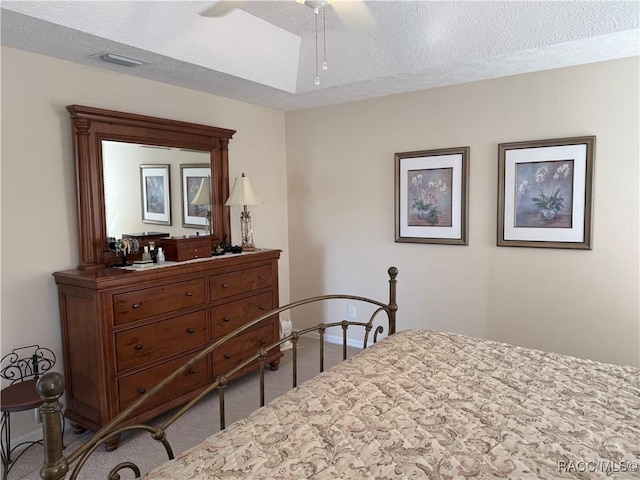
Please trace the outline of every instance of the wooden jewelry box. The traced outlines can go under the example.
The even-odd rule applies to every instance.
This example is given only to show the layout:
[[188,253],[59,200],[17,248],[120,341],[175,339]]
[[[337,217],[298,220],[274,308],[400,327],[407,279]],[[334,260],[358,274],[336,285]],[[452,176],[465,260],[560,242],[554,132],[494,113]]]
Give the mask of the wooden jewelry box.
[[200,258],[212,257],[212,243],[211,236],[207,235],[197,235],[195,236],[189,236],[165,238],[160,241],[160,245],[164,250],[166,260],[171,261],[178,261],[178,262]]

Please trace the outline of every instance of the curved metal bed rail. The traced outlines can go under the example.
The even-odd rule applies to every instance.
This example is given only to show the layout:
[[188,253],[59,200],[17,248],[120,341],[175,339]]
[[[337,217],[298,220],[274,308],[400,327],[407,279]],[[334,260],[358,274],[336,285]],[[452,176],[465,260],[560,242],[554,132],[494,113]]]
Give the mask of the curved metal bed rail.
[[[63,456],[62,429],[60,419],[62,404],[58,401],[64,391],[64,378],[59,372],[48,372],[38,380],[37,388],[44,402],[40,409],[44,439],[45,459],[39,475],[44,480],[59,480],[65,477],[73,464],[68,480],[75,480],[90,455],[110,438],[129,431],[145,431],[164,446],[168,459],[174,459],[172,448],[165,434],[166,429],[203,398],[214,390],[218,389],[220,405],[220,429],[225,429],[224,393],[231,377],[258,360],[260,379],[260,407],[265,405],[264,379],[265,365],[268,352],[288,341],[293,343],[293,364],[292,381],[293,387],[297,387],[297,343],[302,336],[319,331],[320,357],[320,372],[324,371],[324,336],[327,329],[334,327],[342,327],[343,360],[347,358],[347,331],[350,326],[364,327],[363,349],[367,347],[370,334],[377,316],[383,312],[387,314],[389,335],[395,333],[397,305],[396,298],[397,268],[391,266],[388,270],[389,280],[389,300],[387,304],[362,296],[336,294],[313,297],[297,301],[267,312],[219,339],[202,350],[126,408],[92,436],[89,440],[67,456]],[[268,318],[304,305],[338,299],[356,301],[378,306],[367,322],[343,321],[324,323],[295,332],[263,348],[225,374],[220,376],[204,390],[181,407],[158,427],[141,424],[126,426],[126,418],[168,384],[226,342]],[[123,462],[113,467],[106,480],[119,480],[119,470],[130,469],[138,479],[140,475],[139,469],[133,462]],[[377,341],[379,334],[384,333],[384,327],[380,324],[374,329],[373,344]]]

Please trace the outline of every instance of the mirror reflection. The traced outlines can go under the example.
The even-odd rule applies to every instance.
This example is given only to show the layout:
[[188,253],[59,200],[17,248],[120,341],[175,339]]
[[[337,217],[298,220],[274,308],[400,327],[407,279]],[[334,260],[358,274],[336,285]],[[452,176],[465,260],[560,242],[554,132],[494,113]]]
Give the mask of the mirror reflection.
[[170,236],[193,235],[197,232],[207,233],[210,206],[203,203],[202,196],[203,182],[209,182],[210,170],[210,152],[103,140],[102,145],[105,211],[107,236],[119,238],[125,235],[146,232],[162,232]]

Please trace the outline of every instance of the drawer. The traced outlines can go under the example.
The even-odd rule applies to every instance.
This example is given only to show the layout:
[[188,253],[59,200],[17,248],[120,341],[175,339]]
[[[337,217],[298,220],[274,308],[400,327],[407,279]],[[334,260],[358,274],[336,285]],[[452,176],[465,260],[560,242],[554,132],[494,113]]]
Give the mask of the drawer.
[[175,283],[113,295],[114,323],[118,325],[137,320],[194,306],[205,304],[205,295],[204,278],[197,278],[192,280]]
[[[192,355],[187,355],[141,372],[118,379],[119,407],[121,411],[128,406],[187,361]],[[193,367],[192,371],[184,373],[156,394],[141,410],[148,410],[152,406],[173,399],[207,384],[208,376],[207,358],[206,357]]]
[[272,297],[272,292],[267,292],[255,296],[217,306],[211,309],[211,314],[213,329],[213,338],[219,338],[229,333],[248,322],[269,311],[273,308]]
[[[222,345],[213,351],[213,362],[214,378],[219,375],[225,374],[251,356],[257,353],[260,348],[268,346],[276,340],[274,333],[274,325],[272,321],[258,328],[245,333]],[[257,359],[255,365],[247,366],[248,369],[257,367]],[[244,371],[239,372],[244,374]]]
[[207,343],[207,333],[206,310],[197,312],[169,319],[152,324],[117,333],[116,338],[116,355],[118,371],[123,371],[162,359],[168,356],[193,349],[197,347],[204,347]]
[[210,281],[211,295],[212,301],[254,291],[272,286],[272,272],[271,265],[266,265],[262,266],[211,276]]

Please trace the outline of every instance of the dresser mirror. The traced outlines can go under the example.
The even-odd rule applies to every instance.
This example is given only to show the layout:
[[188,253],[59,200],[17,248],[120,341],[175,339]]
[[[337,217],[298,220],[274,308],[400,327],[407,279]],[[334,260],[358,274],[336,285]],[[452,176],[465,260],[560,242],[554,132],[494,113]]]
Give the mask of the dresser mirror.
[[[115,141],[102,140],[106,233],[108,237],[121,238],[125,233],[157,231],[166,233],[170,236],[180,236],[207,233],[206,215],[209,205],[194,205],[195,195],[198,191],[201,181],[207,181],[210,176],[210,152]],[[185,214],[201,218],[202,225],[188,224],[184,221]],[[184,170],[188,168],[187,172],[197,168],[205,177],[188,176]]]
[[[72,123],[76,169],[78,213],[79,269],[95,269],[118,262],[118,256],[109,250],[107,238],[148,231],[165,232],[173,236],[203,233],[211,227],[211,242],[220,242],[230,231],[229,209],[223,205],[229,193],[228,166],[228,142],[236,131],[216,127],[75,105],[67,106]],[[211,204],[206,206],[209,220],[201,225],[188,224],[190,228],[184,228],[184,217],[190,207],[184,203],[186,180],[183,172],[190,170],[210,174]],[[165,178],[166,182],[159,190],[167,203],[163,209],[145,204],[153,197],[149,192],[144,192],[146,175],[154,181]]]

